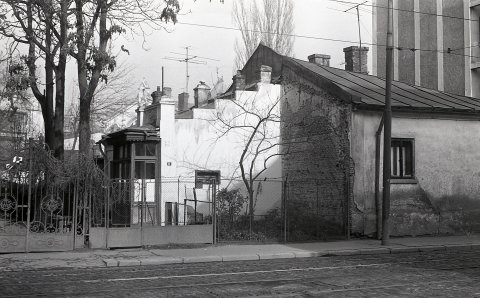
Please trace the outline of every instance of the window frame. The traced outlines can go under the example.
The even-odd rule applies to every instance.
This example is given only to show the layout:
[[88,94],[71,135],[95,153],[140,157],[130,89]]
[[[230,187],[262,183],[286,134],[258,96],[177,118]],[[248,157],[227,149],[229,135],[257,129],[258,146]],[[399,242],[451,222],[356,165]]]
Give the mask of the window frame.
[[[393,137],[391,140],[391,160],[390,179],[391,183],[417,183],[415,165],[416,167],[415,158],[415,139],[413,138],[409,138]],[[393,173],[393,163],[394,163],[392,151],[394,147],[392,146],[393,142],[400,142],[400,148],[405,147],[402,143],[407,142],[411,144],[411,175],[407,176],[405,176],[405,169],[403,169],[403,173],[400,173],[400,176],[394,176]]]

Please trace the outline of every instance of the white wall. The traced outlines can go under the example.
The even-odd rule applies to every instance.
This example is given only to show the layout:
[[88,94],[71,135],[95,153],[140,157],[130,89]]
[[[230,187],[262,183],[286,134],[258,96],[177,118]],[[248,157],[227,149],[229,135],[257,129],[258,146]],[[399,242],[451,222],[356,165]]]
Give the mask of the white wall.
[[[177,175],[184,177],[194,177],[194,171],[199,169],[220,170],[222,177],[222,187],[234,187],[243,188],[239,166],[240,157],[245,147],[252,130],[248,128],[240,128],[240,126],[254,126],[259,122],[258,118],[252,114],[242,113],[242,108],[260,115],[265,116],[271,106],[275,107],[272,112],[275,116],[279,116],[280,104],[276,104],[281,98],[281,86],[272,84],[258,84],[258,91],[236,91],[236,101],[217,98],[214,109],[198,108],[193,108],[193,119],[175,119]],[[281,183],[272,183],[264,182],[256,206],[256,214],[260,214],[280,204],[281,192]],[[260,177],[269,179],[282,177],[280,156],[275,156],[267,160],[267,169]],[[262,128],[271,144],[280,144],[280,123],[271,121]],[[254,164],[253,172],[258,173],[263,167],[266,158],[279,152],[278,145],[263,153]],[[221,122],[235,125],[232,129],[227,131],[226,126]],[[249,165],[252,157],[247,158],[244,164]]]

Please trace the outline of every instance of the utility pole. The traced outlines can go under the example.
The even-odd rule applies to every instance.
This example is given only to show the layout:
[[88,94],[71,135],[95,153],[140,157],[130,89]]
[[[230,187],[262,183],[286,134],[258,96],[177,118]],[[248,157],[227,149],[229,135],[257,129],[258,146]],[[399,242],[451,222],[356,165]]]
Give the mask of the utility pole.
[[391,140],[392,120],[391,97],[391,88],[393,73],[393,0],[388,0],[388,10],[387,35],[386,58],[385,100],[384,121],[384,142],[383,165],[383,195],[382,218],[382,238],[381,245],[389,245],[390,239],[389,223],[390,211],[390,187],[391,165]]

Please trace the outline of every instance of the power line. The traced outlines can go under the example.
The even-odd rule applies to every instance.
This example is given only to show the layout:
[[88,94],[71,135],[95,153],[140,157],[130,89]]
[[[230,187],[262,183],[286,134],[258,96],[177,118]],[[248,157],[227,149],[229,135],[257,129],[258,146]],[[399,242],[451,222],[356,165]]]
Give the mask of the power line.
[[[272,34],[285,36],[299,38],[328,41],[345,43],[352,44],[356,44],[357,41],[346,40],[305,35],[301,35],[284,33],[273,32],[257,30],[250,30],[244,29],[245,31],[254,32],[265,34]],[[453,53],[453,51],[459,50],[463,48],[455,49],[448,48],[443,50],[433,49],[410,48],[410,47],[397,46],[395,49],[401,51],[408,50],[413,52],[417,51],[434,52],[443,53],[452,55],[459,56],[474,58],[480,58],[480,56],[476,56],[461,54]],[[200,27],[209,28],[220,29],[234,31],[242,31],[242,29],[233,27],[222,26],[201,24],[195,23],[177,22],[177,24],[184,25]],[[362,44],[371,46],[386,47],[386,45],[376,43],[366,42]],[[335,1],[333,0],[325,0],[328,1]]]
[[[480,21],[480,20],[461,17],[459,17],[448,15],[440,14],[425,12],[418,11],[405,9],[395,8],[390,8],[393,10],[405,12],[421,14],[433,16],[439,16],[449,18],[462,20],[467,21],[473,21],[477,22]],[[355,2],[340,0],[322,0],[325,1],[334,2],[346,5],[357,5],[360,3]],[[389,7],[378,5],[362,3],[361,5],[374,7],[379,8],[386,9]]]

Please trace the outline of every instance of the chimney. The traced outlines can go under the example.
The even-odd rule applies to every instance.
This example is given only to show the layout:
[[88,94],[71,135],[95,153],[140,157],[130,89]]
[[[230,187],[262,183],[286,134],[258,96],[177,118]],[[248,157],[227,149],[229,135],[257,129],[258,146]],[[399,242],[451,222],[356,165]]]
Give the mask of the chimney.
[[162,98],[171,99],[171,97],[172,89],[169,87],[164,87],[162,91]]
[[178,111],[184,111],[188,109],[188,105],[189,93],[188,93],[185,92],[178,95]]
[[314,63],[323,66],[330,66],[330,60],[331,56],[330,55],[320,54],[313,54],[307,57],[310,63]]
[[145,109],[144,107],[140,107],[136,109],[137,116],[136,121],[136,126],[138,126],[139,127],[144,125],[144,119]]
[[160,102],[161,96],[161,90],[160,86],[157,86],[157,90],[152,93],[151,95],[153,100],[152,99],[152,104],[156,104],[156,103]]
[[236,75],[232,78],[234,87],[234,90],[245,90],[245,78],[242,74],[240,70],[237,70],[237,71]]
[[259,83],[268,84],[272,83],[271,82],[271,79],[272,67],[264,65],[261,65],[260,69],[257,72],[257,79]]
[[201,82],[194,88],[194,93],[195,107],[197,108],[207,103],[210,93],[210,87],[208,87],[203,81],[199,81]]
[[368,47],[362,47],[361,49],[357,46],[351,46],[343,49],[345,56],[345,70],[359,73],[368,74],[368,70],[367,66],[368,62],[368,58],[367,56],[369,49]]

